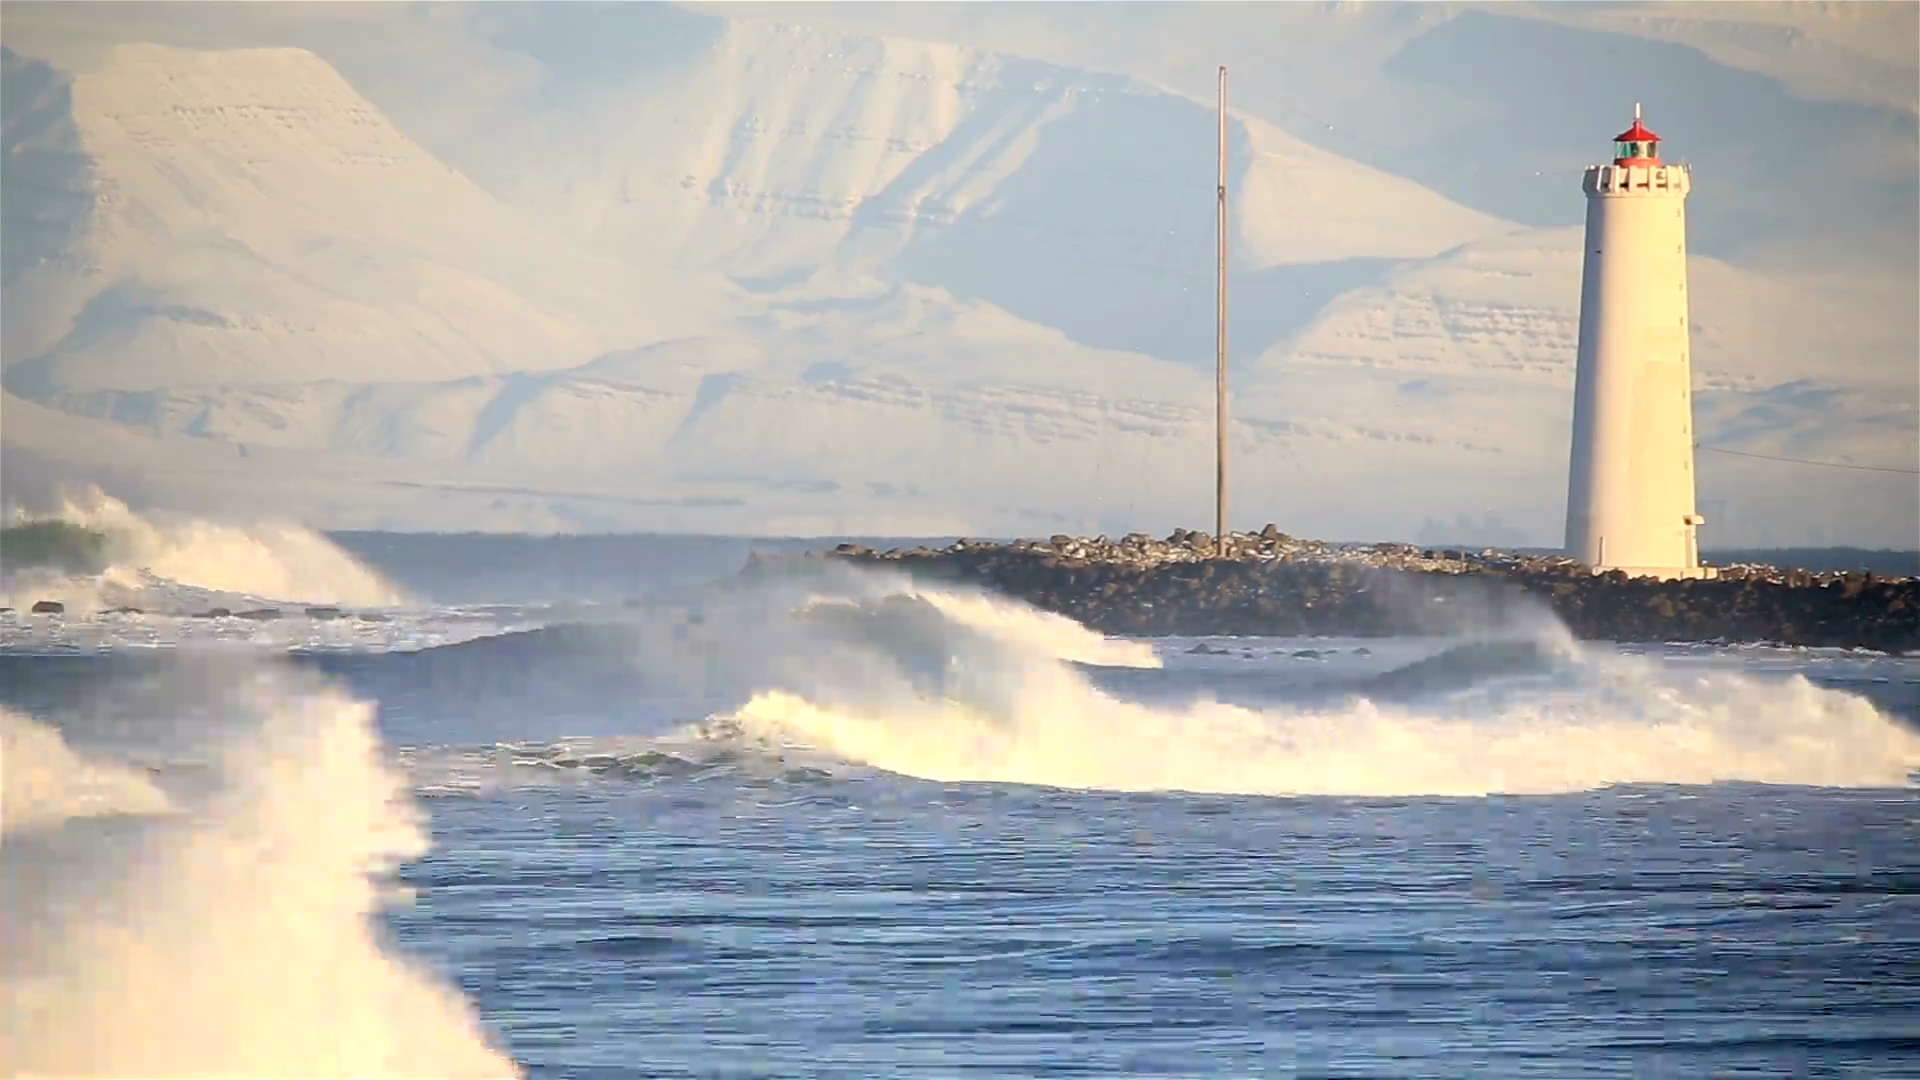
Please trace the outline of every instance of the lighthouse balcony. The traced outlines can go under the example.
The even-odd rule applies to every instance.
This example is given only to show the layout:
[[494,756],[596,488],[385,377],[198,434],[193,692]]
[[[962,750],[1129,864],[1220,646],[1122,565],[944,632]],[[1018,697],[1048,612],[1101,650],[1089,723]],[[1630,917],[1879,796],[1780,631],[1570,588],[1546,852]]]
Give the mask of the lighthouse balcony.
[[1690,171],[1686,165],[1662,165],[1610,164],[1588,167],[1583,178],[1583,187],[1588,195],[1686,195],[1690,189]]

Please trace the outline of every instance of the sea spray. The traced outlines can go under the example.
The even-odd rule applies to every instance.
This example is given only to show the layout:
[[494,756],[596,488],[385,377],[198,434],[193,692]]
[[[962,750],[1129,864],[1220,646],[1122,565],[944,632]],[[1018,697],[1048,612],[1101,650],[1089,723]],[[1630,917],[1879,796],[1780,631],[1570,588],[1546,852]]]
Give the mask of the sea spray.
[[1110,638],[1056,613],[1041,611],[1018,601],[982,592],[915,587],[905,593],[928,604],[954,623],[990,634],[995,640],[1020,649],[1039,652],[1058,660],[1099,666],[1159,668],[1163,663],[1149,642]]
[[0,835],[85,817],[125,814],[152,814],[170,807],[168,798],[145,770],[112,761],[94,760],[71,749],[57,729],[10,710],[0,708]]
[[751,737],[823,751],[852,762],[929,780],[1019,783],[1085,789],[1276,795],[1404,796],[1562,793],[1626,784],[1705,784],[1734,781],[1842,787],[1903,787],[1920,767],[1920,736],[1888,719],[1859,697],[1815,687],[1798,676],[1772,686],[1728,672],[1708,674],[1672,686],[1671,696],[1652,684],[1638,701],[1597,701],[1576,685],[1535,689],[1492,708],[1482,693],[1422,706],[1379,705],[1359,697],[1340,709],[1252,709],[1200,700],[1181,708],[1154,708],[1109,697],[1072,673],[1027,681],[1012,714],[991,715],[949,699],[871,709],[825,707],[781,690],[756,695],[734,718]]
[[[702,708],[727,708],[744,703],[757,690],[773,687],[824,698],[847,688],[870,699],[885,686],[905,700],[926,692],[953,692],[969,685],[990,686],[995,661],[1008,641],[1019,641],[1028,652],[1110,667],[1153,668],[1161,661],[1149,642],[1116,640],[1028,606],[966,588],[920,588],[893,576],[848,570],[744,585],[730,582],[672,604],[611,612],[591,623],[554,626],[438,650],[421,657],[421,665],[442,686],[487,685],[489,692],[470,707],[491,714],[502,699],[511,700],[515,738],[614,732],[544,731],[557,708],[568,713],[619,714],[634,702],[700,702]],[[683,723],[691,714],[684,710],[659,718],[662,725]]]
[[230,694],[226,708],[246,720],[220,753],[213,784],[164,814],[109,828],[123,819],[56,823],[45,813],[38,828],[9,834],[0,853],[9,888],[0,945],[1,1057],[17,1075],[119,1077],[500,1077],[518,1072],[482,1034],[473,1011],[453,987],[391,950],[375,920],[380,907],[395,898],[386,880],[398,864],[427,852],[427,831],[402,777],[381,760],[371,705],[275,674]]
[[172,593],[183,592],[199,604],[230,598],[301,603],[334,603],[365,607],[397,604],[404,599],[400,591],[320,534],[288,522],[222,522],[184,515],[136,514],[122,502],[94,489],[67,497],[57,514],[42,518],[22,518],[21,525],[37,521],[61,521],[81,535],[101,536],[106,568],[96,574],[74,575],[52,566],[7,566],[0,582],[0,603],[19,608],[41,599],[54,599],[76,612],[123,605],[149,608],[168,606]]
[[[1734,781],[1831,786],[1903,786],[1920,766],[1920,736],[1854,695],[1814,686],[1803,678],[1764,680],[1740,673],[1686,673],[1600,646],[1580,646],[1547,615],[1517,610],[1504,630],[1552,661],[1533,677],[1488,677],[1412,701],[1369,697],[1363,686],[1336,703],[1248,708],[1201,699],[1173,706],[1132,702],[1099,689],[1069,658],[1085,660],[1090,630],[1017,603],[895,582],[847,590],[838,601],[882,630],[848,633],[861,622],[844,614],[831,625],[839,634],[807,642],[811,661],[799,679],[770,664],[758,691],[729,719],[754,740],[805,747],[863,765],[928,779],[1027,783],[1060,787],[1286,795],[1394,796],[1564,792],[1637,783],[1703,784]],[[944,630],[907,629],[904,617],[885,612],[915,598],[948,622]],[[926,678],[924,655],[932,645],[957,663]],[[1504,629],[1481,617],[1470,630],[1474,642],[1496,640]],[[1112,642],[1114,652],[1146,643]],[[817,589],[812,611],[829,595]]]
[[1394,796],[1572,792],[1620,784],[1782,783],[1844,787],[1903,786],[1920,763],[1920,738],[1860,697],[1793,678],[1699,669],[1573,641],[1561,626],[1525,610],[1477,612],[1458,638],[1373,643],[1364,660],[1352,646],[1256,660],[1184,655],[1189,644],[1109,639],[1069,620],[981,591],[848,568],[715,590],[692,604],[614,613],[617,623],[556,627],[428,651],[405,663],[438,687],[473,687],[456,704],[463,723],[524,748],[580,736],[560,757],[628,754],[639,741],[704,760],[713,753],[772,754],[832,769],[847,765],[939,780],[1014,782],[1077,788],[1292,795]]

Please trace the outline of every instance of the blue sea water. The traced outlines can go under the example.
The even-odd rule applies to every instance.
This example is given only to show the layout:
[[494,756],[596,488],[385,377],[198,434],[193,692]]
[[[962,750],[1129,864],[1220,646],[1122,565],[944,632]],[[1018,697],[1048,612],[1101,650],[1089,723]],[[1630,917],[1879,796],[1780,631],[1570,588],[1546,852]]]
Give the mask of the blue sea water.
[[815,791],[723,781],[629,791],[546,791],[511,802],[437,806],[442,848],[419,873],[433,902],[404,916],[405,938],[446,962],[536,1075],[606,1077],[731,1075],[1292,1076],[1894,1075],[1914,1068],[1920,975],[1911,796],[1736,789],[1701,793],[1642,791],[1498,800],[1280,799],[1079,793],[873,781]]
[[[618,583],[597,587],[571,562],[491,587],[450,548],[414,568],[359,554],[415,594],[371,622],[297,616],[261,621],[147,615],[0,616],[0,700],[8,719],[4,1059],[38,1074],[641,1077],[701,1076],[1632,1077],[1920,1075],[1920,658],[1771,648],[1571,643],[1545,619],[1472,640],[1107,639],[1017,605],[854,575],[743,596],[701,583],[724,569],[636,546]],[[412,902],[378,905],[355,889],[389,853]],[[422,826],[415,844],[395,824],[409,807]]]

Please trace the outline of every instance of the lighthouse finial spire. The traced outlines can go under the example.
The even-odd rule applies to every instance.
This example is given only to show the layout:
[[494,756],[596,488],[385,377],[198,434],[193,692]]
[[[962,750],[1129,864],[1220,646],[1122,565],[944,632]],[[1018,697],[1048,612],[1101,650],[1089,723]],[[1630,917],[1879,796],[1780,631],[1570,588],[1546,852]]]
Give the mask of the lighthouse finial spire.
[[1637,121],[1641,120],[1641,104],[1636,101],[1634,108],[1634,119]]

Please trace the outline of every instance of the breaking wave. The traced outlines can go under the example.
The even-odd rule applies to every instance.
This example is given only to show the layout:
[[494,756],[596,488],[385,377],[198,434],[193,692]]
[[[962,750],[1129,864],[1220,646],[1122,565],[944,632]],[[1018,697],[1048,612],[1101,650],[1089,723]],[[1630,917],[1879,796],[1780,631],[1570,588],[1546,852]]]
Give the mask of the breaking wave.
[[[120,606],[160,609],[242,600],[342,604],[360,607],[385,606],[403,602],[403,594],[322,535],[290,523],[229,524],[197,518],[137,515],[120,501],[93,489],[80,496],[68,496],[58,514],[18,520],[14,529],[57,522],[69,527],[60,531],[85,550],[47,552],[27,565],[9,565],[0,570],[0,605],[21,608],[40,600],[54,600],[77,612]],[[82,558],[104,561],[106,565],[94,573],[72,574],[72,563]]]
[[[1920,735],[1858,695],[1792,677],[1684,667],[1579,642],[1538,612],[1521,612],[1509,626],[1485,626],[1426,657],[1383,667],[1367,649],[1342,649],[1338,664],[1279,656],[1244,664],[1139,640],[1110,640],[1070,620],[979,591],[851,570],[744,591],[689,610],[650,613],[631,625],[557,627],[420,653],[413,676],[443,687],[480,683],[485,694],[458,704],[463,723],[495,714],[519,764],[615,776],[672,775],[678,759],[716,767],[745,753],[943,781],[1007,782],[1066,788],[1268,795],[1441,796],[1575,792],[1616,785],[1745,782],[1842,787],[1906,786],[1920,766]],[[538,729],[563,712],[568,731]],[[589,739],[583,746],[551,743],[562,734]]]
[[91,759],[72,750],[58,730],[10,710],[0,709],[0,835],[83,817],[157,813],[170,808],[170,801],[146,771],[116,762]]
[[1855,695],[1815,686],[1804,678],[1762,679],[1736,672],[1680,672],[1651,660],[1578,645],[1558,626],[1542,630],[1533,618],[1516,642],[1480,642],[1380,677],[1331,699],[1253,707],[1196,697],[1180,704],[1147,704],[1117,696],[1071,661],[1098,663],[1109,646],[1124,661],[1143,663],[1130,641],[1090,648],[1085,628],[1002,600],[984,608],[970,595],[922,587],[879,597],[855,594],[838,600],[830,662],[809,664],[805,681],[767,681],[726,719],[748,740],[814,750],[853,763],[930,780],[1003,782],[1090,789],[1291,795],[1408,796],[1570,792],[1614,785],[1743,782],[1846,787],[1903,786],[1920,767],[1920,736]]
[[[33,790],[24,797],[35,826],[8,832],[0,846],[0,871],[9,883],[0,934],[0,1056],[17,1075],[103,1076],[502,1077],[518,1072],[484,1037],[473,1010],[453,987],[389,949],[373,920],[382,905],[396,900],[387,878],[398,864],[427,852],[427,831],[400,775],[381,761],[370,706],[329,691],[268,680],[239,693],[224,708],[245,721],[219,753],[211,785],[165,803],[119,804],[154,816],[76,822],[57,785],[47,806]],[[75,760],[57,741],[31,734],[7,745],[8,775],[72,771]]]
[[1257,710],[1202,701],[1178,710],[1153,709],[1108,697],[1070,677],[1029,681],[1012,713],[992,716],[951,701],[865,710],[821,706],[790,692],[772,691],[754,697],[735,717],[745,730],[766,739],[798,743],[856,762],[923,779],[1020,783],[1071,788],[1279,795],[1411,796],[1562,793],[1625,784],[1707,784],[1732,781],[1840,787],[1901,786],[1920,768],[1920,740],[1860,699],[1813,686],[1797,676],[1782,687],[1761,687],[1738,675],[1701,676],[1685,698],[1676,687],[1641,692],[1642,678],[1619,671],[1620,693],[1596,700],[1580,692],[1544,691],[1498,704],[1485,696],[1419,709],[1377,705],[1362,698],[1338,711]]

